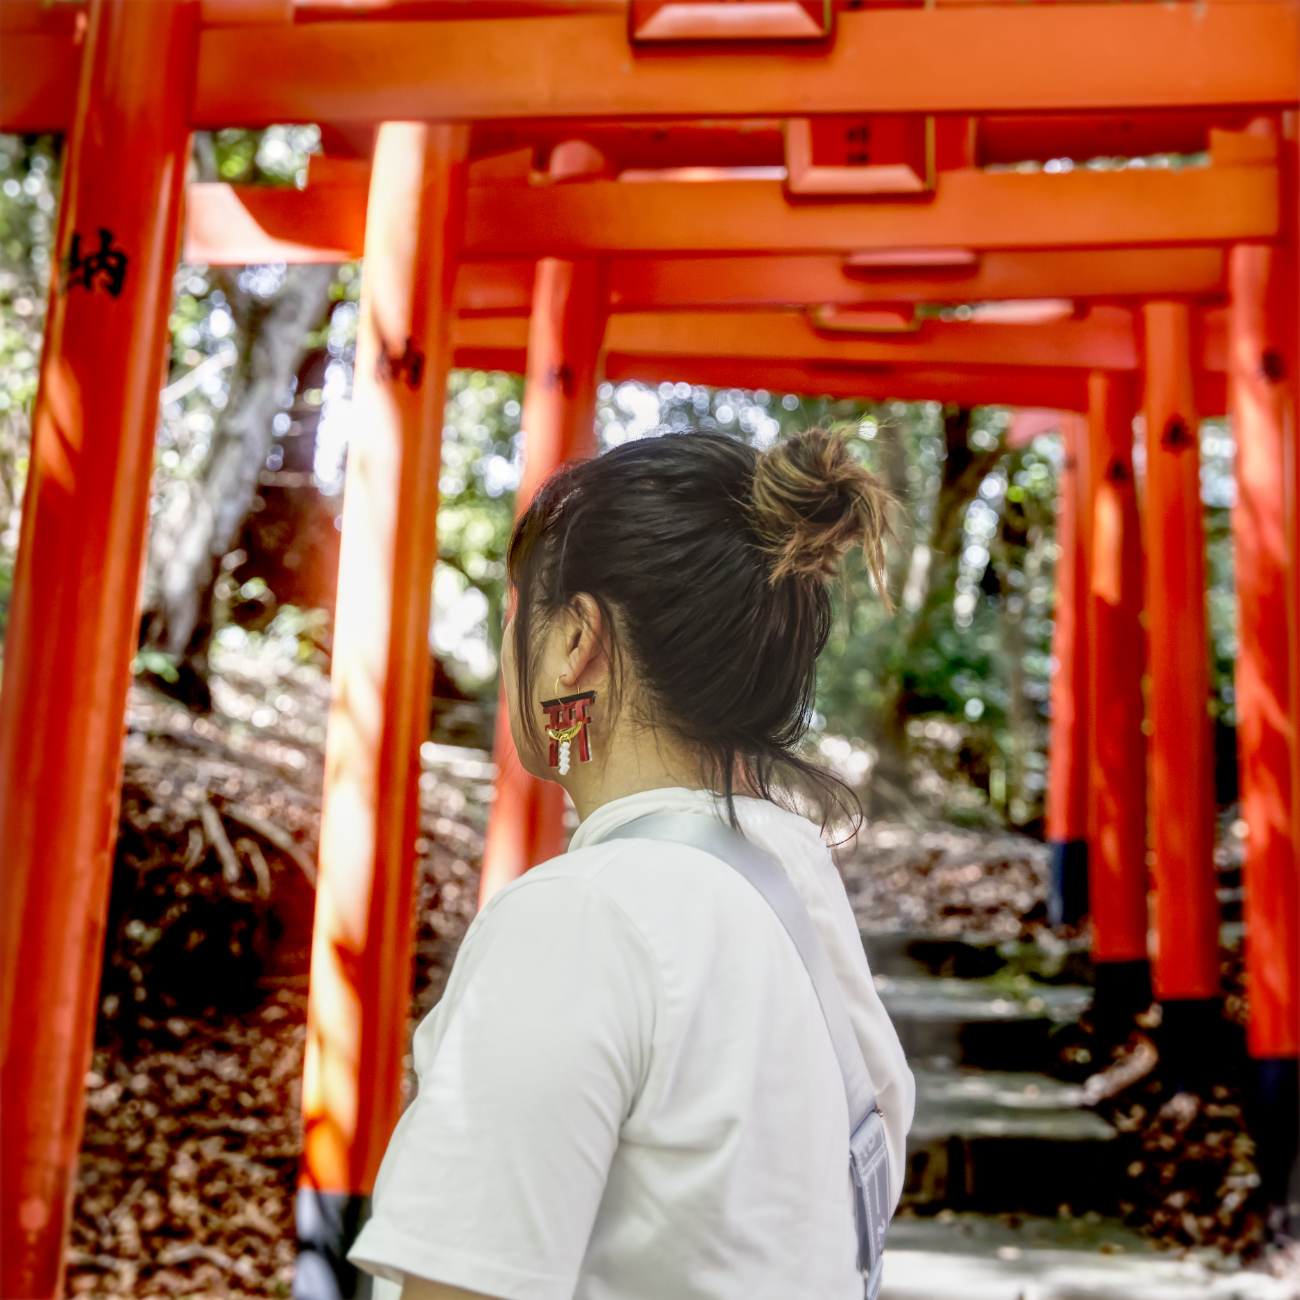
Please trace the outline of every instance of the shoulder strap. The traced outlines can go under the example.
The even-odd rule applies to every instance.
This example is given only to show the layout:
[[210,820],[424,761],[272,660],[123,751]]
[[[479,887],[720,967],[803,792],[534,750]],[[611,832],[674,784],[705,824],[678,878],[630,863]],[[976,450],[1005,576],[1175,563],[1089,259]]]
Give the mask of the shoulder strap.
[[613,830],[605,839],[634,838],[673,842],[701,849],[730,865],[753,886],[772,908],[793,942],[807,970],[823,1013],[843,1078],[849,1109],[851,1133],[855,1132],[869,1113],[876,1109],[876,1098],[850,1018],[844,995],[811,917],[789,877],[773,858],[734,829],[712,818],[688,813],[657,813],[642,817]]

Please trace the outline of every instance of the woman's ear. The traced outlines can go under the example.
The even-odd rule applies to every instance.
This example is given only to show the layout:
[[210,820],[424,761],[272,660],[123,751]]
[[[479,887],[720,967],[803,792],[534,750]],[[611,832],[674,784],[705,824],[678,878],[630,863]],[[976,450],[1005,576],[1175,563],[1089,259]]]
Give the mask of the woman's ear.
[[603,614],[600,605],[587,593],[579,593],[565,612],[563,649],[566,667],[561,679],[561,685],[572,691],[594,689],[604,685],[610,675]]

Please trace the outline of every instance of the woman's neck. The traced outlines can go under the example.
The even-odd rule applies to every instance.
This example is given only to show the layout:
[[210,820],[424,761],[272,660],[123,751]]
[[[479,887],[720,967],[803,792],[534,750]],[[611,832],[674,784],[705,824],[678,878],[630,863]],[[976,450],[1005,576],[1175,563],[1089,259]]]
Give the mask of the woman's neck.
[[580,820],[584,821],[599,808],[613,801],[649,791],[671,788],[706,789],[712,784],[705,779],[697,756],[660,731],[629,727],[617,729],[608,739],[606,753],[597,752],[590,763],[576,765],[562,782],[573,801]]

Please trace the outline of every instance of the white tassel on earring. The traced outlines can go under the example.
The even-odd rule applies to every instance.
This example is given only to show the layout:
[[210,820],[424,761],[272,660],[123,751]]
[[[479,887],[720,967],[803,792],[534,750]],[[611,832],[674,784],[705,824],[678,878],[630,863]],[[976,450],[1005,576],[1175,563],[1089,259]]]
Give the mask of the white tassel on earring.
[[560,776],[566,775],[569,771],[571,763],[572,742],[581,732],[582,724],[574,724],[562,729],[548,729],[547,734],[557,745],[556,764]]

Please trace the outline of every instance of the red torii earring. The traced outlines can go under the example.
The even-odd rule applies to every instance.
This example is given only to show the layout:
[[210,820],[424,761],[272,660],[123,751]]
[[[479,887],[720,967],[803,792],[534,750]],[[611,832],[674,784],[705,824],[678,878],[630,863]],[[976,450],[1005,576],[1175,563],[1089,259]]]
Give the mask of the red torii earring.
[[[541,707],[547,715],[546,733],[550,741],[548,762],[550,767],[558,768],[560,776],[569,772],[572,741],[577,740],[579,762],[589,762],[591,757],[588,729],[591,720],[587,708],[594,702],[596,691],[585,692],[541,702]],[[559,681],[557,677],[556,688],[558,697]]]

